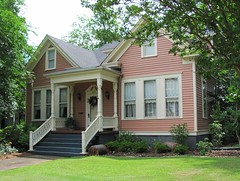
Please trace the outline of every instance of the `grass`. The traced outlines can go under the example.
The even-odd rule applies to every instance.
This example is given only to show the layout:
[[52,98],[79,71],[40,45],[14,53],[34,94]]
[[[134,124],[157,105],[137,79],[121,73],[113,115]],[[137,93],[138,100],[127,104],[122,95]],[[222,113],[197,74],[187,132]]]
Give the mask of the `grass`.
[[108,157],[92,156],[90,157],[81,157],[61,159],[42,163],[37,165],[33,165],[11,170],[3,171],[0,172],[0,179],[6,181],[10,180],[27,181],[49,180],[53,181],[84,180],[90,181],[95,180],[99,181],[104,180],[115,181],[122,180],[120,181],[127,180],[135,181],[150,180],[176,180],[180,181],[195,180],[193,181],[202,180],[214,180],[221,181],[232,180],[230,181],[240,180],[240,158],[219,158],[197,157],[184,156],[182,157],[146,158],[124,157]]

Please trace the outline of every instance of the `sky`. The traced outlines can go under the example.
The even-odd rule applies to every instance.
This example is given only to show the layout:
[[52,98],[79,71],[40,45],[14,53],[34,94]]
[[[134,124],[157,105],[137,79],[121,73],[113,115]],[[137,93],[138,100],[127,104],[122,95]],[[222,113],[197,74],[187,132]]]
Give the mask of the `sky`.
[[77,21],[78,15],[85,15],[90,16],[92,12],[88,9],[81,7],[80,0],[25,0],[25,6],[22,13],[26,20],[32,26],[32,30],[37,34],[36,36],[33,32],[29,34],[29,42],[31,45],[38,46],[44,38],[46,34],[53,36],[60,39],[67,34],[72,30],[71,25]]

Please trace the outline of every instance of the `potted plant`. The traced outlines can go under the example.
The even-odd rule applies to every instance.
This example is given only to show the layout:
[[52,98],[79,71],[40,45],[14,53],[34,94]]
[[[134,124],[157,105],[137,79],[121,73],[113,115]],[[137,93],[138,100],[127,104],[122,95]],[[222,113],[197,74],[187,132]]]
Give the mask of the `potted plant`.
[[75,121],[72,117],[68,117],[65,123],[65,126],[70,129],[74,129],[75,125]]

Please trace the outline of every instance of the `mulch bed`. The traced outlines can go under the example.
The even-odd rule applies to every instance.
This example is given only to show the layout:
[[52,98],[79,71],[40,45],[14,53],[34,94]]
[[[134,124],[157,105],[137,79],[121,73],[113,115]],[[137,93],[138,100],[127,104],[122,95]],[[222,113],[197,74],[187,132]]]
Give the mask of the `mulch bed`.
[[16,153],[8,154],[4,154],[0,155],[0,160],[11,159],[12,158],[19,157],[23,157],[29,155],[30,155],[30,153],[24,152],[20,153]]

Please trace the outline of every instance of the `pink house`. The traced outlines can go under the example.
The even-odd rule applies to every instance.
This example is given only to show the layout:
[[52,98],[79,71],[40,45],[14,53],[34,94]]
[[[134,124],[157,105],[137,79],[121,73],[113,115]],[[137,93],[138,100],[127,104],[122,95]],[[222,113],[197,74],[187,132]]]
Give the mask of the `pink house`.
[[[207,91],[213,86],[203,79],[197,74],[197,70],[194,58],[196,55],[182,57],[169,54],[169,50],[172,45],[172,41],[166,36],[162,36],[155,39],[151,45],[143,45],[142,47],[133,45],[131,40],[124,40],[119,43],[115,42],[106,45],[94,51],[89,51],[84,49],[47,35],[42,42],[35,54],[35,60],[28,64],[27,69],[33,73],[34,77],[32,81],[27,83],[27,100],[26,118],[28,123],[33,122],[42,125],[35,131],[30,133],[30,149],[41,152],[41,148],[45,147],[42,152],[52,150],[46,146],[41,145],[42,140],[47,140],[49,134],[62,137],[67,137],[72,133],[79,133],[71,142],[79,142],[77,153],[86,153],[87,144],[97,135],[101,137],[98,141],[103,142],[111,135],[118,133],[118,131],[130,131],[150,141],[154,139],[171,140],[170,127],[175,124],[187,123],[189,132],[188,144],[193,147],[197,141],[208,135],[208,128],[209,120]],[[72,130],[66,131],[65,122],[68,117],[74,117],[76,130]],[[53,142],[53,137],[49,145],[57,144]],[[57,152],[57,147],[52,151]],[[64,147],[60,145],[59,149]]]

